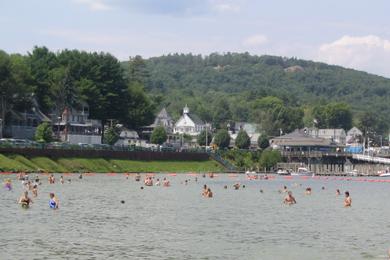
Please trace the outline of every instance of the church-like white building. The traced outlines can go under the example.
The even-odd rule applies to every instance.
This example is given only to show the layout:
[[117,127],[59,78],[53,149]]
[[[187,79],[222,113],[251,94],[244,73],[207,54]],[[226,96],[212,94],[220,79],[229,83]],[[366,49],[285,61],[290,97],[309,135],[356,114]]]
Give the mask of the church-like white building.
[[188,106],[186,105],[183,109],[183,114],[180,118],[176,123],[173,130],[174,134],[185,134],[193,136],[195,136],[199,135],[202,131],[207,129],[210,132],[211,128],[210,124],[207,124],[204,122],[198,117],[196,115],[190,114]]

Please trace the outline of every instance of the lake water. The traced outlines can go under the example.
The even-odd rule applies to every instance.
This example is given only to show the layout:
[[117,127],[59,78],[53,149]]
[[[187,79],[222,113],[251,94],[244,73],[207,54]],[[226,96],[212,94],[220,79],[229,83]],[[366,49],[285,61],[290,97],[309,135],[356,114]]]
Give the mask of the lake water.
[[[294,178],[290,180],[280,177],[270,180],[246,180],[245,176],[231,177],[220,175],[214,179],[198,177],[198,182],[194,182],[194,177],[185,175],[167,176],[171,182],[171,187],[146,187],[141,191],[142,182],[135,182],[131,176],[127,181],[124,175],[109,176],[105,174],[96,175],[79,180],[76,175],[64,177],[72,179],[72,183],[48,185],[47,176],[41,175],[43,183],[39,188],[39,195],[29,209],[22,209],[16,202],[23,190],[21,183],[12,175],[0,176],[1,182],[9,176],[13,181],[13,191],[1,188],[0,207],[0,259],[386,259],[387,251],[390,247],[390,183],[325,179],[308,179]],[[285,184],[292,191],[298,203],[292,206],[282,205],[283,194],[278,192]],[[343,208],[343,196],[335,196],[335,189],[350,191],[353,203],[351,208]],[[48,192],[54,192],[60,200],[60,210],[50,210],[48,206]],[[215,197],[211,199],[201,197],[203,183],[209,185]],[[245,189],[233,190],[232,185],[237,181],[246,185]],[[304,189],[310,186],[313,191],[312,195],[304,196]],[[187,186],[183,184],[184,179],[192,179]],[[228,185],[228,190],[223,189],[223,185]],[[166,175],[155,175],[161,178]]]

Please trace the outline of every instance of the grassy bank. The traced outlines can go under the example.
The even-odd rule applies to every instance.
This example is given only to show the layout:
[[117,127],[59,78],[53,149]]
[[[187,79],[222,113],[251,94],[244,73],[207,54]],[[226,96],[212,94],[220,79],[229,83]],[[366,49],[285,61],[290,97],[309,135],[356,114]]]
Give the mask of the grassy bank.
[[51,159],[47,157],[35,157],[29,158],[19,155],[7,155],[0,154],[0,171],[5,171],[21,172],[19,171],[34,172],[40,171],[47,172],[219,172],[224,170],[217,162],[209,160],[210,161],[146,161],[124,160],[113,159],[91,158],[65,158]]

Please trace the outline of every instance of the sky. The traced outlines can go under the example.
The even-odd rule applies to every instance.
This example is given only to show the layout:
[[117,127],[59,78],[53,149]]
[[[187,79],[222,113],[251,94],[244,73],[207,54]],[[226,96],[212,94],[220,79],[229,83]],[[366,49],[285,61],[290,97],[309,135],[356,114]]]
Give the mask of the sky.
[[10,53],[26,53],[32,50],[33,46],[45,46],[54,51],[65,49],[78,49],[88,51],[102,51],[111,53],[120,60],[127,60],[131,56],[140,55],[146,58],[172,53],[189,53],[206,55],[215,52],[247,52],[258,55],[274,55],[314,60],[365,71],[390,78],[390,0],[257,0],[74,0],[0,0],[0,49]]

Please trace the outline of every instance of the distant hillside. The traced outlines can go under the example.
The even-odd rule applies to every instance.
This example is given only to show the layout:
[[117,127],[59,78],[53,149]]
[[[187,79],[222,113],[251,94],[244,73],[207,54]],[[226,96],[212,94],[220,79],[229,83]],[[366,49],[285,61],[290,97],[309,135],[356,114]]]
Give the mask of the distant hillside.
[[[244,106],[257,98],[268,96],[276,96],[283,100],[286,105],[296,107],[308,107],[318,104],[336,101],[349,103],[356,118],[363,111],[372,111],[376,114],[382,116],[386,121],[390,121],[390,79],[346,68],[293,58],[285,58],[273,56],[255,56],[247,54],[227,53],[229,54],[213,54],[206,56],[187,54],[177,54],[151,58],[145,61],[149,76],[146,82],[146,90],[152,94],[163,95],[163,103],[169,105],[167,109],[177,117],[180,112],[180,108],[186,103],[206,120],[210,110],[206,107],[221,97],[227,98],[230,107],[232,119],[243,120],[248,118],[240,118],[240,113],[245,114],[245,110],[252,109]],[[129,64],[125,62],[123,65],[126,71]],[[238,107],[242,107],[243,111],[236,111]]]

